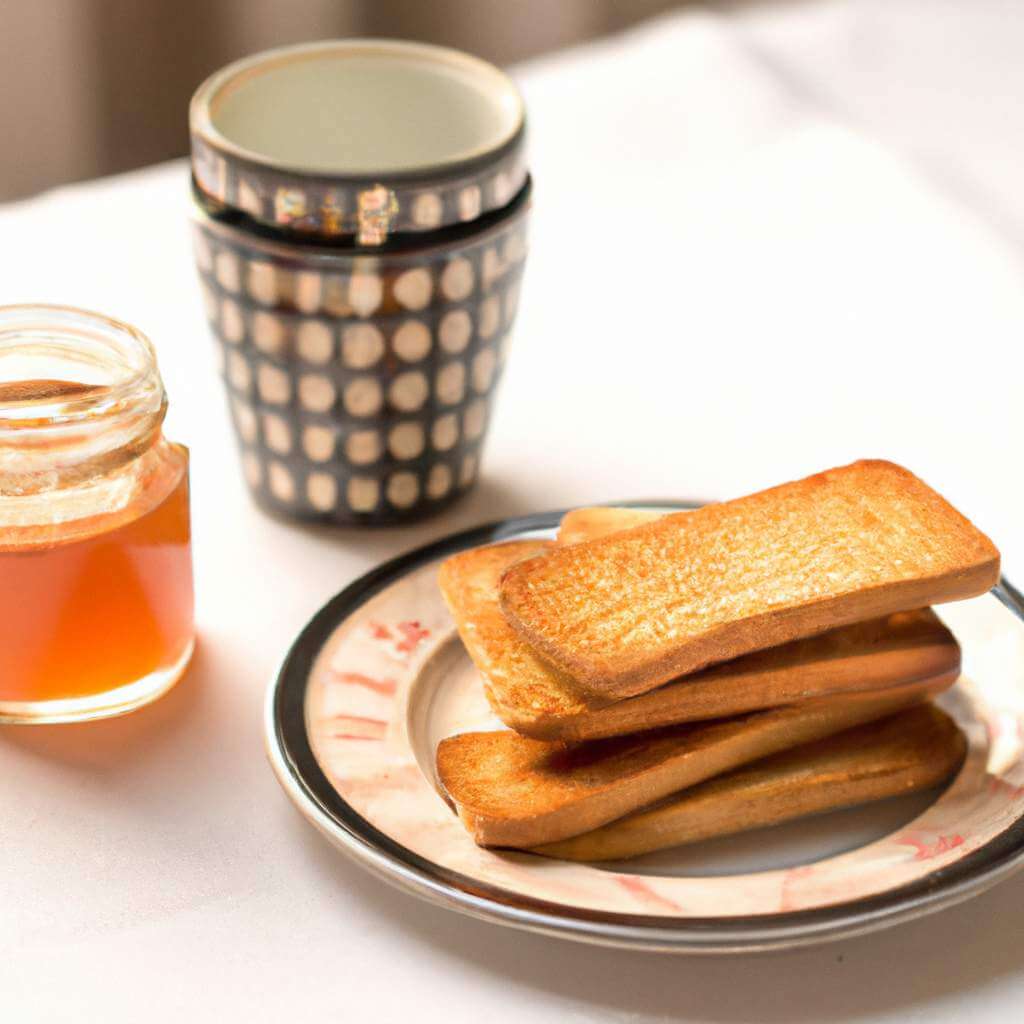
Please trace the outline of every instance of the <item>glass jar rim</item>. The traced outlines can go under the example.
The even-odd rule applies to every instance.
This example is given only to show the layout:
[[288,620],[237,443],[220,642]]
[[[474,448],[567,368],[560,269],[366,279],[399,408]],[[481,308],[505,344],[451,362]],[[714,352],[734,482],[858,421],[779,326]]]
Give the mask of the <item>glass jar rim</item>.
[[[148,337],[137,328],[125,322],[94,311],[66,305],[39,303],[0,305],[0,390],[8,381],[3,370],[3,359],[33,338],[65,345],[67,356],[78,346],[90,340],[100,346],[88,361],[98,371],[107,371],[108,379],[95,382],[95,388],[56,396],[48,395],[11,400],[0,393],[0,431],[30,427],[38,429],[48,422],[60,426],[117,414],[131,406],[136,414],[150,407],[155,413],[165,401],[154,348]],[[59,361],[61,356],[53,352],[51,359]],[[103,362],[104,347],[109,358]]]
[[92,311],[52,304],[25,304],[0,307],[0,494],[29,494],[97,479],[137,457],[160,437],[167,404],[153,346],[144,333],[126,323]]

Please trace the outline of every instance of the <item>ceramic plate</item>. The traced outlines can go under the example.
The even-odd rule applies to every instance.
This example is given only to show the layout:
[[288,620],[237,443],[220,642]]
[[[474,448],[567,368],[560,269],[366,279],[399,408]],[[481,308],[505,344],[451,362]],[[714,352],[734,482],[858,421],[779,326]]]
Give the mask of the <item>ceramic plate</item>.
[[[553,535],[561,513],[550,513],[486,526],[447,538],[387,563],[343,590],[314,617],[293,645],[268,695],[266,724],[269,754],[277,776],[302,813],[334,843],[374,873],[428,900],[489,920],[577,940],[663,951],[719,952],[789,947],[866,932],[951,905],[987,888],[1024,864],[1024,601],[1005,579],[990,595],[938,609],[963,646],[964,675],[941,701],[969,737],[969,754],[958,776],[944,789],[613,864],[585,865],[553,861],[529,854],[488,851],[475,846],[439,793],[432,760],[438,740],[457,731],[501,727],[486,705],[478,677],[457,637],[436,585],[439,562],[456,551],[500,540]],[[658,503],[665,510],[693,505]]]

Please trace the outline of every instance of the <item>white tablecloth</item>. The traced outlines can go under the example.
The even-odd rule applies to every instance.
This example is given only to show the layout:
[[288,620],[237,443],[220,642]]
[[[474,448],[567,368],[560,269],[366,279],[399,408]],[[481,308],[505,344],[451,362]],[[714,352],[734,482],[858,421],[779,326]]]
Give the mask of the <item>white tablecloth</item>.
[[0,730],[0,1017],[3,1021],[382,1020],[862,1021],[999,1022],[1016,1019],[1024,998],[1024,877],[945,914],[874,936],[793,954],[697,961],[593,949],[501,929],[424,905],[367,876],[330,848],[290,807],[263,760],[260,708],[265,685],[295,632],[329,595],[388,555],[486,519],[576,503],[636,496],[730,496],[865,455],[901,460],[946,493],[1001,544],[1008,573],[1023,574],[1020,345],[1024,332],[1024,121],[1024,19],[1015,0],[876,2],[747,7],[661,19],[634,33],[523,68],[537,187],[532,254],[519,325],[478,491],[446,515],[419,528],[374,532],[306,530],[266,519],[248,501],[240,476],[191,265],[183,162],[62,190],[0,211],[0,301],[55,300],[100,309],[139,325],[155,339],[172,402],[168,433],[192,446],[200,648],[190,675],[164,701],[125,719],[84,726]]

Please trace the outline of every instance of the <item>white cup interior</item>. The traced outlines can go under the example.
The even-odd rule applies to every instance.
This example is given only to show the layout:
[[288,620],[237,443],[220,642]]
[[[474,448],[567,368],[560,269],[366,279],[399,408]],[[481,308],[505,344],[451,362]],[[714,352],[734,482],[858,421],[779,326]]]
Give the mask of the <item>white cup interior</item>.
[[234,148],[262,163],[313,173],[360,176],[377,176],[435,170],[493,152],[514,136],[523,121],[522,102],[512,81],[496,67],[457,51],[414,43],[364,40],[313,44],[274,51],[231,65],[210,81],[204,99],[212,128]]

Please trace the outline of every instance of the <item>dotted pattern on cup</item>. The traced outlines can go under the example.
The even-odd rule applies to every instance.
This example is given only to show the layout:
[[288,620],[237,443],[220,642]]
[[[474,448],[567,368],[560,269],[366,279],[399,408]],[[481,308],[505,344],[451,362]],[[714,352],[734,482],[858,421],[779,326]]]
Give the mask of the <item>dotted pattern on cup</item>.
[[526,248],[523,212],[483,236],[460,245],[382,257],[344,253],[310,256],[301,247],[276,245],[273,252],[200,216],[194,226],[195,251],[207,316],[218,340],[217,361],[226,384],[232,421],[241,447],[243,474],[257,499],[272,510],[296,518],[370,524],[405,521],[429,514],[469,488],[474,482],[515,315]]

